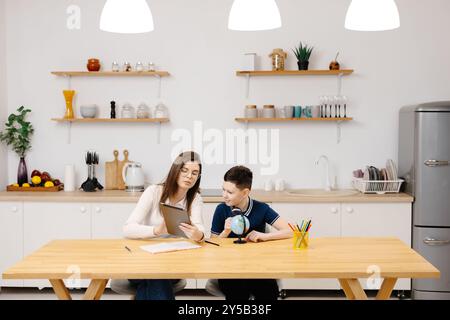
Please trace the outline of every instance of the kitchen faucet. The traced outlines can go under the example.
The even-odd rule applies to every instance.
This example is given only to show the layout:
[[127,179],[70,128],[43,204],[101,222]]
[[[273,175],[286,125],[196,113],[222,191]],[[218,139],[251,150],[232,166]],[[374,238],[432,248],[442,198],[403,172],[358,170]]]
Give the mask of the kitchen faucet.
[[321,159],[322,160],[323,159],[325,161],[326,165],[326,184],[325,191],[331,191],[330,175],[329,168],[329,160],[327,156],[326,155],[322,155],[316,160],[315,164],[318,165],[319,165]]

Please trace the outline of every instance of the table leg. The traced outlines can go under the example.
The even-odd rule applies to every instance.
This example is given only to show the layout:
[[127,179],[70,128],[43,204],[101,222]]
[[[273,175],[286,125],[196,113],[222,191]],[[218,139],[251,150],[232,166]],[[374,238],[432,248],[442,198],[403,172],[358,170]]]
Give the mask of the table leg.
[[339,279],[339,282],[346,296],[349,300],[354,300],[355,298],[355,297],[348,284],[346,280],[344,279]]
[[367,296],[362,287],[358,279],[339,279],[339,281],[346,295],[349,300],[367,300]]
[[69,291],[65,285],[63,280],[59,279],[49,279],[50,282],[58,299],[63,300],[72,300],[72,298]]
[[103,294],[105,289],[108,282],[108,279],[93,279],[90,284],[84,295],[83,300],[100,300],[100,299]]
[[397,281],[397,278],[385,278],[383,281],[382,285],[376,297],[377,300],[388,300],[390,297],[392,293],[394,287]]

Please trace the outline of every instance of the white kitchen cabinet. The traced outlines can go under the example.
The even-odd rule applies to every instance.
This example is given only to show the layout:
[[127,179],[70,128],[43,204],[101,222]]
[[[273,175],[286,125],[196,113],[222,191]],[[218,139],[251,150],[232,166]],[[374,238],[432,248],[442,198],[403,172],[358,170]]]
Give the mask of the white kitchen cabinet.
[[[312,226],[310,230],[310,238],[325,237],[340,237],[340,203],[274,203],[270,206],[282,217],[290,223],[300,224],[302,219],[312,219]],[[314,289],[320,290],[331,289],[335,290],[340,288],[337,279],[282,279],[280,289],[288,290],[291,289],[305,289],[309,290]]]
[[[91,205],[88,203],[53,203],[31,202],[24,202],[24,251],[25,255],[29,255],[51,241],[61,239],[91,239]],[[25,280],[23,285],[33,287],[49,287],[50,283],[46,280]],[[75,274],[78,266],[68,266]],[[81,281],[81,286],[84,287],[89,283],[86,281]]]
[[1,276],[4,271],[19,262],[23,259],[23,206],[21,202],[0,202],[0,289],[2,286],[15,287],[23,287],[23,280],[2,280]]
[[118,239],[123,238],[123,227],[136,206],[134,203],[94,203],[91,205],[92,213],[92,239]]
[[344,237],[394,237],[398,238],[411,247],[411,234],[412,216],[411,205],[406,203],[341,203],[341,209],[342,213],[341,216],[342,230],[341,235]]
[[[393,237],[398,238],[411,248],[412,207],[410,203],[341,203],[341,221],[342,229],[341,233],[342,237]],[[405,290],[410,290],[411,286],[411,279],[399,279],[394,289]],[[367,288],[367,281],[363,280],[361,282],[364,288]]]

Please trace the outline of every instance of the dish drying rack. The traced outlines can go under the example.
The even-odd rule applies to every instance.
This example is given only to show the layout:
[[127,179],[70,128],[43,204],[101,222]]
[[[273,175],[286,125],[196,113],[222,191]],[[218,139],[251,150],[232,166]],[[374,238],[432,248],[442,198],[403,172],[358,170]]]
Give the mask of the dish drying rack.
[[365,180],[362,178],[353,178],[353,184],[354,188],[363,193],[368,194],[372,193],[377,194],[396,193],[400,193],[400,188],[404,180],[400,179],[394,180],[383,180],[379,181],[371,180]]

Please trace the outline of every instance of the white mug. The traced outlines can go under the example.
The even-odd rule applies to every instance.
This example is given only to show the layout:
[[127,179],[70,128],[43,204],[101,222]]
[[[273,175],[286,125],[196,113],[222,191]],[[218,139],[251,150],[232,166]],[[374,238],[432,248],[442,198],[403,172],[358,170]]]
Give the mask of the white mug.
[[276,181],[275,188],[276,191],[284,191],[285,189],[285,184],[284,180],[280,179]]
[[272,191],[274,187],[273,182],[273,181],[269,179],[269,181],[268,179],[265,183],[265,191]]

